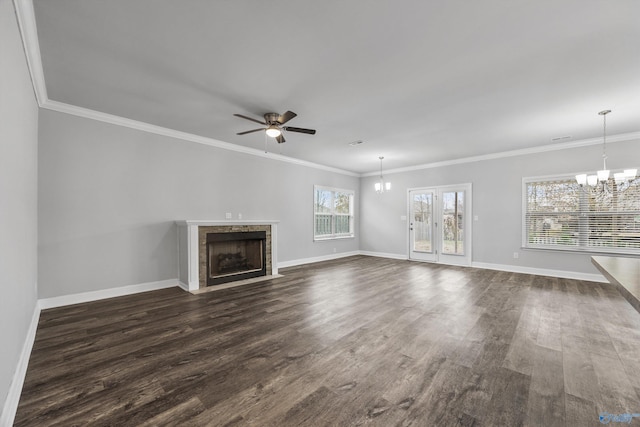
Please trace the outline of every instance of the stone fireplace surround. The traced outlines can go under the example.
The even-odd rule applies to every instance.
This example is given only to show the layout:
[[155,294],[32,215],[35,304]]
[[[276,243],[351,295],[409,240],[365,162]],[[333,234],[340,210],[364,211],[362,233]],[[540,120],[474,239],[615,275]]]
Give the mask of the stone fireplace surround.
[[267,231],[266,259],[267,277],[278,275],[277,260],[277,227],[278,221],[270,220],[231,220],[223,221],[191,220],[181,220],[176,222],[178,226],[179,276],[181,287],[191,293],[207,287],[206,282],[206,233],[216,233],[254,231]]

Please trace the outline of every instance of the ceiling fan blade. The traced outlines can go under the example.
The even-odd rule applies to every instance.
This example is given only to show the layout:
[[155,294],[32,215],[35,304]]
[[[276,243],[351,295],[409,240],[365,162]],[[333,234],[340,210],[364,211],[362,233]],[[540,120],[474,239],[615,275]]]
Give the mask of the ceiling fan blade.
[[278,143],[284,143],[285,141],[285,139],[281,133],[280,135],[275,138]]
[[283,127],[284,130],[292,132],[304,133],[308,134],[312,134],[312,135],[316,133],[316,130],[310,129],[301,128],[293,127]]
[[255,119],[250,117],[245,116],[240,114],[234,114],[234,116],[242,118],[248,120],[264,125],[266,125],[266,123]]
[[238,133],[236,134],[239,135],[243,135],[259,131],[263,131],[266,129],[262,128],[258,128],[260,129],[255,129]]
[[287,122],[297,116],[297,114],[291,111],[287,111],[282,115],[279,116],[278,121],[281,124],[283,124]]

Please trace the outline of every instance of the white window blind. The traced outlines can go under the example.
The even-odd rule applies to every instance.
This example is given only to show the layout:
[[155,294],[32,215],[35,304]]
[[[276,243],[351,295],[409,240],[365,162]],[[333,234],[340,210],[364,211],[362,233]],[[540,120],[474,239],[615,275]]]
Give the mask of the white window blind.
[[350,190],[346,190],[336,189],[318,186],[314,186],[314,240],[319,240],[354,236],[354,217],[353,212],[354,206],[354,192]]
[[640,253],[640,178],[617,184],[612,178],[606,184],[599,183],[597,187],[584,186],[580,187],[573,176],[551,178],[528,178],[523,180],[523,247],[637,254]]

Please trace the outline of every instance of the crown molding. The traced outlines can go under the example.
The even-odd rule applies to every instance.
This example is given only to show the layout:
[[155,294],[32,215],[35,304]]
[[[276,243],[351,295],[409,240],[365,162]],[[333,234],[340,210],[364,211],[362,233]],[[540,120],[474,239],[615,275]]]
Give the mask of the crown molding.
[[32,0],[14,0],[14,5],[19,28],[24,47],[27,64],[29,71],[37,102],[40,106],[48,100],[43,68],[37,33],[37,29],[34,9]]
[[[596,145],[602,144],[602,137],[574,141],[561,144],[552,144],[541,146],[501,152],[437,162],[394,169],[385,170],[384,175],[449,166],[475,162],[542,153]],[[627,141],[640,140],[640,132],[629,133],[607,136],[607,143],[625,142]],[[380,171],[361,173],[360,177],[378,176]]]
[[151,124],[101,112],[56,101],[48,100],[40,106],[43,108],[63,113],[77,116],[150,133],[205,145],[227,150],[297,165],[355,177],[360,177],[358,173],[353,172],[294,158],[267,152],[214,139]]

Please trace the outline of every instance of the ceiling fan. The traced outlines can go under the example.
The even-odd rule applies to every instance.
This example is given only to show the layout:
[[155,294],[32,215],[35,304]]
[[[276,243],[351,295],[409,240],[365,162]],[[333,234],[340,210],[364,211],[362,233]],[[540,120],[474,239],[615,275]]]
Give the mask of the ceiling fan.
[[268,136],[275,138],[278,143],[284,143],[285,139],[283,136],[283,131],[311,134],[312,135],[316,133],[316,130],[286,126],[283,125],[298,115],[292,111],[288,111],[280,116],[278,113],[268,113],[264,114],[264,122],[239,114],[234,114],[234,116],[255,122],[267,127],[237,133],[237,136],[264,130]]

